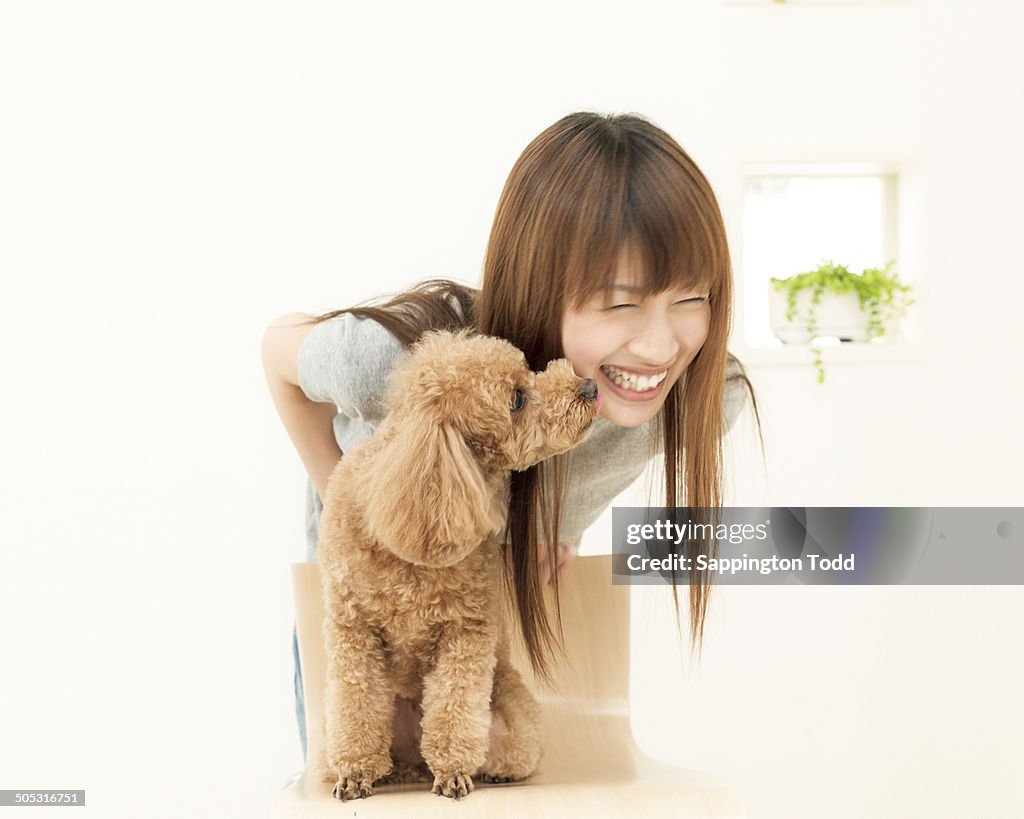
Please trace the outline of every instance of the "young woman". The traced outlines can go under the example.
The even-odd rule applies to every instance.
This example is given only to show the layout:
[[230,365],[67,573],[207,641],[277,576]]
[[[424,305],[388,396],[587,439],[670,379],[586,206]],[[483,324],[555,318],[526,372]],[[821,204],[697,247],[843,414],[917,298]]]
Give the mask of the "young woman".
[[[568,358],[578,375],[594,378],[604,398],[592,435],[575,450],[513,475],[506,541],[510,588],[533,669],[544,677],[557,642],[544,603],[541,585],[551,582],[555,592],[584,531],[657,454],[664,453],[665,506],[720,507],[722,499],[722,437],[749,395],[759,424],[758,404],[741,364],[726,349],[731,319],[732,270],[723,221],[713,191],[693,161],[669,135],[640,116],[581,113],[565,116],[533,139],[512,168],[496,210],[479,290],[442,280],[431,280],[380,305],[349,308],[314,317],[292,313],[272,322],[263,339],[264,364],[275,404],[309,474],[307,509],[308,558],[314,561],[322,497],[328,475],[344,451],[370,436],[381,418],[385,382],[396,358],[426,330],[470,325],[485,334],[503,337],[522,349],[533,370],[543,370],[551,359]],[[690,573],[690,641],[701,644],[711,579]],[[395,722],[398,754],[417,760],[414,704],[402,703]],[[296,693],[302,733],[301,677],[296,650]]]

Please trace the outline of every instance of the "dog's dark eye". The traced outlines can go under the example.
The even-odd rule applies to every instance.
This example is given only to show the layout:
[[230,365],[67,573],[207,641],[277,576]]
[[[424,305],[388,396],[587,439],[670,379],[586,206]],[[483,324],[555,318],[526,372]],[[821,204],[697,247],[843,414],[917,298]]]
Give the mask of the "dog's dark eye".
[[524,391],[517,388],[514,393],[511,405],[510,406],[510,410],[514,412],[521,410],[525,403],[526,397]]

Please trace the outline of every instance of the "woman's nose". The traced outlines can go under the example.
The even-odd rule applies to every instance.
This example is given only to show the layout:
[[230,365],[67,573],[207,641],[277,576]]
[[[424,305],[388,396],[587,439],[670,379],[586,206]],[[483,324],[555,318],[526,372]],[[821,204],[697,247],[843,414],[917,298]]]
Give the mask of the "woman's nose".
[[633,339],[632,350],[639,360],[645,361],[653,366],[670,362],[676,358],[680,349],[680,345],[671,326],[668,321],[663,319],[652,319],[645,327],[642,333]]

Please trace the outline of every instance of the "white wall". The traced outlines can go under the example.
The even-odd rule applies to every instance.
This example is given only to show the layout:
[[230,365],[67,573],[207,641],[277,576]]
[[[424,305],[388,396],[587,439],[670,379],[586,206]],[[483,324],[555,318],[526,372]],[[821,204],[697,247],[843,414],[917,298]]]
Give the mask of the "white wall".
[[[6,4],[0,14],[0,339],[5,377],[0,476],[0,620],[8,659],[0,672],[0,787],[85,788],[95,816],[137,815],[144,798],[146,816],[256,816],[301,762],[292,712],[288,564],[301,558],[303,472],[267,395],[259,359],[261,330],[281,312],[329,310],[439,274],[476,282],[495,203],[509,168],[529,139],[564,113],[584,109],[643,112],[674,134],[712,179],[739,247],[736,160],[742,155],[867,156],[898,153],[919,164],[922,193],[914,250],[927,295],[928,348],[925,360],[881,367],[831,367],[828,386],[818,387],[808,367],[752,367],[768,441],[769,472],[760,484],[749,429],[734,435],[734,502],[811,505],[1012,505],[1021,501],[1018,338],[1011,319],[1022,302],[1022,265],[1013,245],[1021,184],[1020,9],[1009,2],[930,1],[877,8],[744,8],[701,2],[446,4],[439,10],[409,2],[371,9],[332,3]],[[1021,610],[1016,588],[727,589],[716,601],[704,663],[682,675],[663,598],[637,588],[636,623],[658,617],[657,650],[638,649],[635,705],[637,739],[660,756],[734,778],[756,816],[1016,815],[1022,808],[1008,778],[1022,760],[1019,656],[1001,638]],[[699,704],[686,712],[654,709],[664,692]]]

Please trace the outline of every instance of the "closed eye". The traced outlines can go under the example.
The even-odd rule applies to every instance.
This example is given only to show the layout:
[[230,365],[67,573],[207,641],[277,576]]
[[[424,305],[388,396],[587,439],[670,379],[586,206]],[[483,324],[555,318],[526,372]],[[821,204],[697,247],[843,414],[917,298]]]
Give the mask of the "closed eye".
[[[693,297],[675,302],[675,304],[695,303],[699,303],[708,301],[708,297]],[[623,308],[635,307],[638,305],[625,303],[624,304],[614,305],[609,308],[611,310],[615,310]]]

